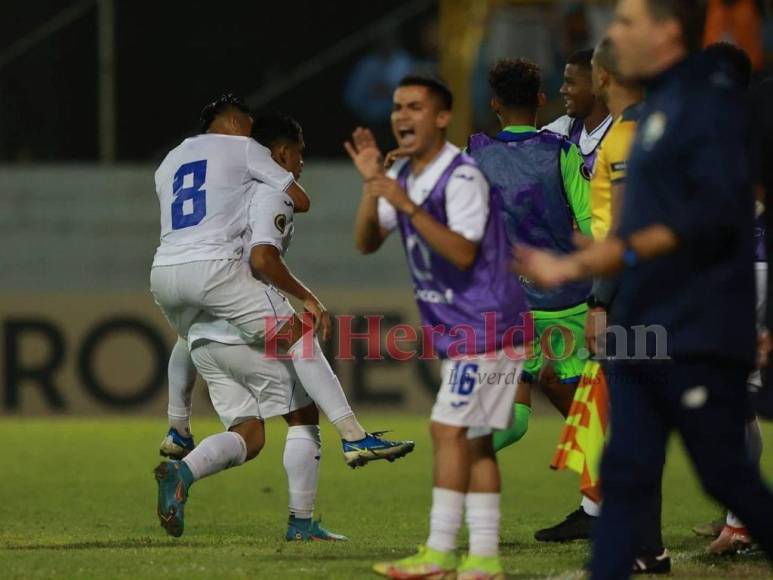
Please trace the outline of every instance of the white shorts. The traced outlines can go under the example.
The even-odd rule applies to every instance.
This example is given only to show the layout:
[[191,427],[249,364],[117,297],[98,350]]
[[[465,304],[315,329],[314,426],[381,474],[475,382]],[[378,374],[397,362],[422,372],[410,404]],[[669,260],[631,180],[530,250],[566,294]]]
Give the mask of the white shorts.
[[313,403],[295,374],[290,361],[268,360],[262,351],[253,346],[243,345],[227,345],[209,341],[191,350],[191,357],[198,371],[207,384],[211,401],[221,421],[226,429],[253,418],[264,419],[282,415],[309,405]]
[[179,336],[186,339],[192,322],[203,311],[215,318],[225,320],[237,327],[247,343],[261,342],[264,337],[268,319],[293,315],[292,308],[285,301],[286,309],[277,310],[277,305],[272,303],[266,292],[267,285],[253,278],[248,264],[234,260],[208,260],[169,266],[156,266],[151,269],[150,284],[155,301]]
[[496,430],[508,428],[512,420],[514,400],[516,394],[518,379],[523,366],[523,360],[510,360],[503,351],[498,351],[494,357],[475,356],[443,361],[441,369],[441,383],[431,415],[432,421],[460,427],[469,427],[468,437],[472,438],[486,435]]

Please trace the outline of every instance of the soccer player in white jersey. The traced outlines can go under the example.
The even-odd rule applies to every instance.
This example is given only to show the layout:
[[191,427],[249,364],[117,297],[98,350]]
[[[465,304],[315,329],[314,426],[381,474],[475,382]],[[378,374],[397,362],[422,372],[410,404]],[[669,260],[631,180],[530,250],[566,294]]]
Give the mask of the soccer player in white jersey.
[[[151,270],[151,290],[155,300],[180,338],[185,340],[192,321],[202,312],[235,325],[247,343],[263,344],[265,338],[266,320],[274,312],[264,284],[253,277],[248,264],[242,262],[242,236],[246,228],[248,200],[257,186],[263,184],[287,193],[296,211],[308,211],[309,199],[302,187],[296,183],[291,173],[283,169],[271,158],[269,150],[250,137],[253,121],[245,102],[232,95],[225,95],[203,109],[201,135],[185,140],[168,154],[156,172],[155,178],[161,213],[161,239]],[[359,464],[396,452],[400,446],[365,433],[345,399],[340,385],[321,351],[305,353],[302,338],[307,328],[293,315],[278,331],[277,347],[290,355],[294,369],[319,407],[340,433],[349,465]],[[315,331],[328,332],[331,322],[325,307],[308,289],[294,287],[286,291],[302,300],[304,308],[313,318]]]
[[[487,181],[472,159],[446,140],[446,128],[451,118],[452,94],[438,79],[415,76],[403,79],[393,95],[392,129],[404,156],[384,176],[377,144],[368,130],[358,129],[346,147],[365,182],[354,228],[357,247],[364,255],[377,251],[391,233],[397,231],[403,242],[414,284],[415,296],[422,320],[425,352],[432,348],[442,360],[442,380],[430,419],[434,450],[434,482],[429,538],[416,555],[393,562],[375,564],[374,571],[392,578],[450,578],[488,580],[505,578],[498,555],[500,478],[491,432],[509,427],[522,360],[518,360],[515,337],[507,331],[524,325],[523,315],[527,312],[525,297],[517,280],[504,265],[510,252],[498,206],[498,198],[490,193]],[[457,538],[465,512],[470,541],[469,554],[459,562],[456,552]],[[426,337],[439,335],[434,344],[428,345]],[[454,338],[466,335],[462,349]]]
[[594,97],[591,74],[592,49],[575,52],[568,60],[564,72],[564,81],[559,91],[565,102],[566,114],[542,128],[566,137],[579,148],[585,162],[584,166],[589,179],[592,174],[599,145],[613,123],[613,119],[602,99]]
[[[158,513],[162,525],[170,535],[179,536],[184,529],[184,509],[189,489],[195,481],[251,459],[258,455],[265,442],[264,420],[282,414],[289,426],[283,462],[288,475],[290,516],[286,538],[290,540],[346,540],[341,536],[327,531],[312,519],[319,470],[320,442],[317,409],[297,371],[298,363],[273,356],[254,344],[250,344],[236,326],[202,311],[189,327],[188,337],[193,363],[207,383],[211,401],[227,431],[206,438],[181,461],[162,462],[154,471],[159,484]],[[252,270],[260,279],[260,290],[270,306],[275,328],[296,315],[278,288],[305,302],[314,295],[290,272],[282,258],[290,243],[294,230],[293,202],[288,195],[275,187],[260,183],[255,186],[247,207],[247,228],[244,241]],[[299,125],[287,116],[273,115],[257,120],[256,136],[271,147],[272,157],[299,178],[302,168],[303,136]],[[363,433],[363,441],[343,444],[347,463],[354,466],[376,459],[397,459],[413,450],[413,441],[392,442]],[[337,379],[328,365],[326,381],[335,383],[338,388],[315,394],[325,398],[317,403],[329,409],[337,409],[333,417],[352,413]],[[329,332],[330,318],[324,310],[321,324],[323,337]],[[309,345],[321,357],[319,344],[315,338]],[[288,339],[275,335],[276,342]]]

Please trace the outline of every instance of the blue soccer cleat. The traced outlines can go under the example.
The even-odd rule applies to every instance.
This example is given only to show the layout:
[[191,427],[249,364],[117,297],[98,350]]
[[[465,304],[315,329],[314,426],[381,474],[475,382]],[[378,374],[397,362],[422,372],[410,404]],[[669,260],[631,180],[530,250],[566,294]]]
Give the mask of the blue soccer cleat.
[[343,450],[346,462],[350,467],[355,468],[366,464],[371,461],[385,459],[391,462],[408,454],[415,448],[415,441],[392,441],[384,439],[379,436],[387,431],[383,431],[370,434],[366,433],[366,438],[356,441],[350,441],[342,440]]
[[187,437],[182,436],[174,427],[170,427],[160,446],[159,452],[161,456],[167,457],[178,460],[182,459],[195,448],[195,444],[193,436]]
[[154,470],[154,475],[158,485],[157,513],[161,525],[169,535],[176,537],[182,536],[184,529],[184,506],[188,497],[188,489],[192,483],[193,477],[187,465],[180,461],[166,461],[159,464]]
[[349,541],[348,537],[338,534],[333,533],[322,527],[319,520],[297,518],[292,515],[288,521],[288,527],[286,537],[286,541]]

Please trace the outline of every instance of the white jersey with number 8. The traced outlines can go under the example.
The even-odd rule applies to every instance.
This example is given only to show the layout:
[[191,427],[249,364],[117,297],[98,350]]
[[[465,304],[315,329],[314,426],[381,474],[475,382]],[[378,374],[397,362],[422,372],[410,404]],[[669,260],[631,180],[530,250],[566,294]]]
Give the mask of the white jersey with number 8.
[[203,134],[185,140],[168,154],[155,173],[155,185],[160,205],[161,223],[160,243],[154,258],[153,266],[166,266],[205,260],[240,259],[242,250],[242,237],[247,225],[247,206],[258,181],[284,192],[294,180],[292,174],[282,168],[271,158],[269,150],[251,138],[218,134]]

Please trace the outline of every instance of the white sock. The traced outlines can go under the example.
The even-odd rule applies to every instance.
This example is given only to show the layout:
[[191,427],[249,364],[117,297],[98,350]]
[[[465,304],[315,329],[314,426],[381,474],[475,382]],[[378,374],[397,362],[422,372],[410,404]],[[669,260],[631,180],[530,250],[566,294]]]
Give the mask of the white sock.
[[198,446],[183,459],[193,474],[195,481],[229,468],[243,464],[246,458],[246,444],[243,438],[237,433],[227,431],[210,436],[201,441]]
[[175,428],[182,436],[190,437],[190,421],[192,405],[192,392],[196,377],[196,369],[191,359],[187,343],[184,339],[179,337],[171,353],[168,364],[168,416],[169,426]]
[[469,532],[470,554],[478,556],[496,556],[498,552],[500,513],[500,493],[481,493],[473,492],[466,495],[466,519]]
[[338,431],[341,438],[347,441],[358,441],[362,439],[367,435],[363,428],[359,423],[353,413],[352,413],[333,422],[332,422],[334,426]]
[[584,512],[588,515],[594,517],[598,517],[600,513],[601,508],[601,504],[596,502],[592,500],[586,496],[582,496],[581,506]]
[[357,421],[340,384],[323,353],[316,336],[313,341],[313,348],[311,353],[305,352],[303,337],[287,351],[292,357],[292,363],[297,375],[306,391],[329,420],[336,428],[342,438],[348,441],[355,441],[365,438],[365,432]]
[[736,515],[729,511],[728,510],[726,518],[726,525],[737,528],[746,528],[742,521],[735,516]]
[[308,519],[312,517],[317,492],[321,453],[320,429],[318,425],[289,426],[287,434],[283,460],[288,480],[289,514],[298,518]]
[[430,517],[430,534],[426,544],[431,549],[443,552],[450,552],[456,549],[458,532],[461,527],[465,496],[464,493],[443,488],[434,487],[432,507]]

